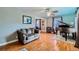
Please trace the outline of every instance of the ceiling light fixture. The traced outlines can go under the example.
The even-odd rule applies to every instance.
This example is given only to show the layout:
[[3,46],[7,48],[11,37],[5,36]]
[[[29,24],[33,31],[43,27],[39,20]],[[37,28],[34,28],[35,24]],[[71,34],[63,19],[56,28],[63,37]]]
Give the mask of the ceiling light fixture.
[[51,12],[47,12],[47,16],[51,16]]

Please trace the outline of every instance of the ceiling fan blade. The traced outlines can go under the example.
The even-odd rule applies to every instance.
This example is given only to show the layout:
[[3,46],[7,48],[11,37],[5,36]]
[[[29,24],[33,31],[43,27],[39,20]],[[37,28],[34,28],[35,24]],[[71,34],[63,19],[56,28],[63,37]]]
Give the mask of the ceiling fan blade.
[[39,12],[49,12],[51,9],[52,8],[44,8]]

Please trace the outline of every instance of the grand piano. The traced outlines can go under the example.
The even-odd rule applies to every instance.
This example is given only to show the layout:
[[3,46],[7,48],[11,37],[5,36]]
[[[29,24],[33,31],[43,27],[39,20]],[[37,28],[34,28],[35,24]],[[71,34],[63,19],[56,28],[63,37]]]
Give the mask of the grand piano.
[[62,24],[60,25],[59,26],[60,36],[61,34],[64,38],[65,37],[66,42],[68,38],[70,33],[72,33],[72,38],[75,39],[76,39],[76,32],[72,25],[70,25],[64,22],[60,21],[58,21]]

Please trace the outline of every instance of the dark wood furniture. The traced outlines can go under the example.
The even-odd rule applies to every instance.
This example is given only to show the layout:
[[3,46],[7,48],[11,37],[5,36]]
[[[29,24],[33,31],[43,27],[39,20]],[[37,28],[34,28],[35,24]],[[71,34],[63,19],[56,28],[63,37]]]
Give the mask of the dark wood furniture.
[[51,33],[52,31],[52,27],[47,27],[46,30],[47,33]]
[[61,35],[66,38],[65,39],[67,42],[67,38],[69,34],[69,29],[68,31],[69,26],[67,25],[59,25],[60,31],[60,35]]
[[[61,35],[66,38],[64,39],[67,41],[68,38],[70,37],[69,34],[72,34],[72,39],[76,40],[76,32],[74,28],[69,25],[64,23],[64,25],[61,25],[59,26],[60,30],[60,35]],[[71,29],[71,30],[70,31],[70,29]]]

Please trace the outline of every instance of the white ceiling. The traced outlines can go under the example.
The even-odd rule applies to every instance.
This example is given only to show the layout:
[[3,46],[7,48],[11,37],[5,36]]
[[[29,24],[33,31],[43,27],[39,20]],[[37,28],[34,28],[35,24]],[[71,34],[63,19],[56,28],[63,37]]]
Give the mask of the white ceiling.
[[[35,15],[41,17],[47,17],[47,15],[45,11],[44,13],[45,8],[49,8],[47,7],[19,7],[16,9],[22,10],[24,12]],[[59,16],[70,14],[74,14],[76,9],[76,7],[48,7],[52,10],[51,11],[57,10],[59,12],[54,15]]]
[[[47,13],[45,11],[46,8],[50,8],[51,11],[57,10],[59,12],[54,14],[57,16],[60,16],[70,14],[74,14],[76,9],[76,7],[15,7],[16,10],[20,12],[26,13],[28,15],[33,15],[39,17],[47,17]],[[10,7],[5,7],[8,8]],[[12,6],[12,8],[13,8],[13,7]]]

